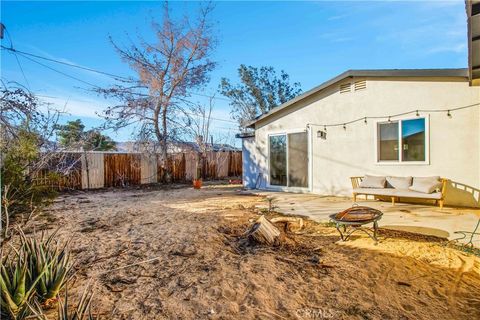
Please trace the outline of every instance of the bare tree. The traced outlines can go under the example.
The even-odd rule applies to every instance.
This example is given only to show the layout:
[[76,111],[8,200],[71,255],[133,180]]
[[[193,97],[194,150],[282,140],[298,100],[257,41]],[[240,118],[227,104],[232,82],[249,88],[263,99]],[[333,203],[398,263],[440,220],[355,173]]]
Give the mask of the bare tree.
[[139,44],[132,44],[127,47],[122,47],[111,39],[112,44],[121,58],[125,62],[138,74],[139,80],[131,80],[130,84],[126,83],[109,88],[97,90],[102,94],[119,99],[122,103],[110,107],[105,111],[104,116],[108,124],[117,129],[133,124],[137,124],[142,137],[154,137],[159,144],[162,160],[166,174],[165,180],[170,181],[170,173],[166,164],[167,160],[167,145],[181,129],[182,124],[179,120],[185,112],[184,107],[185,101],[189,96],[189,91],[203,87],[209,80],[209,74],[214,68],[216,64],[210,58],[216,43],[208,18],[212,10],[212,6],[201,7],[197,16],[193,19],[186,17],[179,21],[173,21],[167,4],[164,5],[162,23],[152,22],[152,27],[156,37],[156,43],[149,43],[140,37]]

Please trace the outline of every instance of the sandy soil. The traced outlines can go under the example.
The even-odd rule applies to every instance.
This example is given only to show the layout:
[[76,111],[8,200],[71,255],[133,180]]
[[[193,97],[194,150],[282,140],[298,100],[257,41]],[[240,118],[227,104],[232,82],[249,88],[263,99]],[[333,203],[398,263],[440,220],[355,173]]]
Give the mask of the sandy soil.
[[275,248],[256,247],[248,248],[240,247],[238,238],[259,215],[256,205],[265,205],[265,198],[240,193],[237,186],[208,186],[199,191],[183,187],[168,189],[114,190],[64,195],[47,211],[35,221],[33,230],[61,228],[58,236],[64,241],[71,239],[70,247],[75,256],[77,273],[69,287],[69,294],[73,298],[79,295],[89,280],[95,289],[94,310],[105,319],[393,319],[480,319],[480,259],[446,247],[437,239],[383,230],[380,243],[376,247],[367,237],[359,236],[346,243],[339,243],[335,228],[308,221],[303,234],[286,234],[286,244]]

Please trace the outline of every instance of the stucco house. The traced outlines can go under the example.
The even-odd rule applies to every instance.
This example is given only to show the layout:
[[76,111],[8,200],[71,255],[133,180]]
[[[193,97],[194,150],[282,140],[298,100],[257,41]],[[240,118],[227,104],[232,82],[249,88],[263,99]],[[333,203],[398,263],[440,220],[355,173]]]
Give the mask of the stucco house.
[[335,195],[352,196],[352,187],[349,177],[368,175],[387,176],[440,176],[449,179],[446,192],[446,205],[479,206],[480,174],[480,87],[470,86],[468,69],[416,69],[412,70],[349,70],[259,117],[249,125],[254,133],[242,134],[244,184],[246,188],[272,189],[299,192],[309,192],[322,195]]
[[331,79],[260,116],[248,125],[249,131],[238,135],[242,140],[243,164],[243,183],[246,188],[268,189],[329,195],[352,196],[353,182],[348,178],[367,175],[387,177],[442,177],[449,180],[443,187],[443,193],[440,204],[475,207],[480,206],[480,0],[466,0],[468,43],[468,69],[433,69],[349,70]]

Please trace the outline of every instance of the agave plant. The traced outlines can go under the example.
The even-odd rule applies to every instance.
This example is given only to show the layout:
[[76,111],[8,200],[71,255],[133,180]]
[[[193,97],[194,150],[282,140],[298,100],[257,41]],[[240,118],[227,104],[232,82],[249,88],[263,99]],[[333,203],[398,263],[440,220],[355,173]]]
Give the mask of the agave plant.
[[91,312],[91,302],[93,297],[93,293],[88,285],[84,291],[81,297],[79,302],[73,309],[70,313],[68,312],[69,306],[68,293],[68,289],[65,290],[65,299],[64,304],[60,299],[58,306],[58,320],[96,320],[98,317],[93,316]]
[[58,243],[54,241],[56,231],[45,240],[43,235],[39,241],[34,237],[27,237],[21,232],[22,246],[21,250],[25,252],[27,268],[32,279],[39,278],[36,284],[36,295],[44,307],[48,307],[54,304],[57,300],[57,296],[67,281],[67,277],[72,267],[70,260],[70,255],[66,248],[66,244],[61,248]]
[[36,278],[32,278],[29,273],[26,262],[26,254],[23,252],[17,252],[16,255],[9,255],[1,260],[0,281],[0,300],[1,308],[0,315],[9,319],[19,319],[32,318],[43,319],[43,314],[36,301],[34,296],[35,292],[35,288],[44,272],[42,270]]

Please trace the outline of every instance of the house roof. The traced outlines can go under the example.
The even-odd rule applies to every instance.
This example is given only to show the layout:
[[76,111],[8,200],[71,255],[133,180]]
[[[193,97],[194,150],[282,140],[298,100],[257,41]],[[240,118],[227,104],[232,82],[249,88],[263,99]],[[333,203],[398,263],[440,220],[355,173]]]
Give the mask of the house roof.
[[358,77],[428,77],[439,77],[446,78],[444,77],[463,78],[468,81],[468,69],[464,68],[459,68],[457,69],[392,69],[370,70],[348,70],[339,75],[300,95],[274,108],[267,113],[263,114],[247,124],[247,127],[252,128],[256,123],[269,117],[275,113],[290,107],[297,102],[302,100],[334,84],[347,78]]
[[[241,149],[233,146],[229,144],[219,143],[205,143],[205,146],[208,151],[241,151]],[[180,149],[187,149],[195,151],[199,151],[201,149],[200,148],[197,142],[181,141],[177,141],[175,142],[171,142],[172,147],[176,147]]]
[[237,138],[242,138],[240,139],[255,137],[255,132],[253,131],[246,131],[244,132],[238,133],[234,136]]

